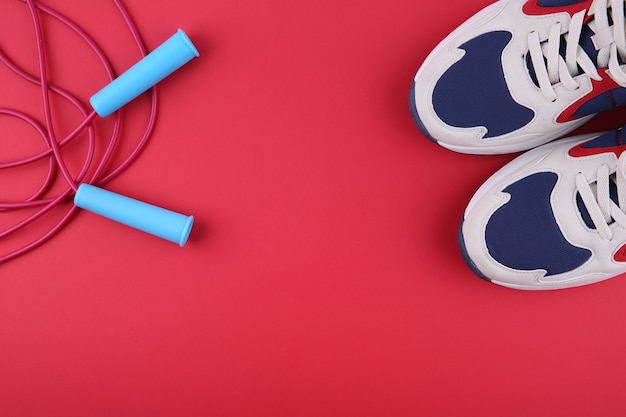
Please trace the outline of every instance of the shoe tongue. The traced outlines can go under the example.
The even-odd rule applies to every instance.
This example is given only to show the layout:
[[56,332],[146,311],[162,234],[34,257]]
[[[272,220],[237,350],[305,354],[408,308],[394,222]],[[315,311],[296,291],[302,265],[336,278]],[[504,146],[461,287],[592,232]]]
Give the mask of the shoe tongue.
[[582,148],[587,149],[595,149],[612,147],[617,146],[624,146],[624,129],[626,129],[626,124],[623,127],[609,131],[598,136],[594,138],[583,144],[582,143]]
[[[582,30],[580,39],[579,44],[585,52],[594,63],[597,63],[598,52],[595,47],[592,38],[595,33],[590,29],[589,24],[591,21],[586,23]],[[565,46],[563,41],[562,46],[561,56],[565,57]]]
[[[592,40],[594,33],[589,26],[589,23],[593,21],[593,18],[583,26],[579,40],[579,44],[584,51],[594,63],[597,63],[598,52]],[[532,82],[539,88],[539,84],[536,77],[534,68],[529,52],[526,55],[526,65]],[[565,60],[566,48],[566,43],[567,33],[561,37],[560,48],[560,54]],[[579,73],[583,72],[579,67]]]
[[[606,148],[616,146],[621,146],[623,145],[621,136],[618,130],[613,130],[599,136],[585,143],[582,147],[587,149],[600,148]],[[577,207],[584,222],[589,229],[596,229],[596,227],[591,219],[587,209],[581,198],[580,193],[576,193],[576,199]],[[615,174],[610,174],[609,188],[610,198],[615,204],[619,204],[618,199],[617,187],[615,181]],[[595,191],[595,184],[592,185]]]
[[[577,207],[580,213],[582,219],[586,226],[591,229],[597,229],[591,218],[588,211],[581,198],[580,193],[576,193],[576,199]],[[619,204],[618,202],[617,189],[614,178],[614,173],[610,177],[609,186],[610,194],[610,198],[615,204]]]

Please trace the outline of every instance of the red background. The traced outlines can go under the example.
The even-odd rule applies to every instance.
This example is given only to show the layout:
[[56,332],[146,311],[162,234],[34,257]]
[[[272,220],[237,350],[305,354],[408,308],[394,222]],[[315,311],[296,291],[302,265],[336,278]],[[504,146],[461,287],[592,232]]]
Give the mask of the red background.
[[[183,27],[202,55],[160,85],[161,106],[153,139],[138,161],[106,188],[195,216],[197,221],[187,247],[181,248],[85,212],[78,215],[60,234],[37,250],[0,266],[0,415],[5,416],[572,416],[623,416],[626,411],[626,338],[624,330],[626,282],[623,278],[572,290],[532,293],[506,289],[481,281],[465,265],[457,249],[456,230],[466,204],[477,187],[513,155],[485,157],[454,154],[427,141],[412,124],[406,100],[412,77],[430,50],[457,25],[490,2],[485,0],[418,1],[276,0],[259,1],[125,0],[150,49]],[[97,39],[120,71],[138,58],[121,17],[110,1],[44,0],[46,4],[71,17]],[[80,95],[84,101],[103,84],[103,72],[64,28],[44,17],[51,79]],[[35,73],[34,36],[26,7],[17,0],[3,0],[0,6],[0,48]],[[12,74],[0,68],[0,105],[23,106],[41,120],[41,100],[35,89],[10,82]],[[124,141],[137,140],[133,129],[146,121],[146,97],[129,105]],[[1,140],[18,142],[28,129],[4,118],[0,124]],[[25,181],[39,182],[39,174],[16,181],[1,172],[4,191],[19,194]],[[78,122],[58,109],[56,122],[70,126]],[[619,114],[594,122],[608,124],[619,123]]]

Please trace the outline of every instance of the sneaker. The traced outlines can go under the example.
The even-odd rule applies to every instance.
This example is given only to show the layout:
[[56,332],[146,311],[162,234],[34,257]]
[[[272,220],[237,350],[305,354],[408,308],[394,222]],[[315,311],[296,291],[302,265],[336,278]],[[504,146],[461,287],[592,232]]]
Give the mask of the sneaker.
[[427,58],[415,76],[409,99],[413,118],[425,136],[446,148],[463,153],[486,154],[515,152],[530,149],[555,139],[579,126],[595,114],[626,103],[626,74],[621,64],[626,61],[626,45],[623,0],[500,0],[477,13],[441,42]]
[[499,170],[481,186],[468,204],[459,232],[459,243],[466,262],[481,277],[496,284],[519,289],[558,289],[579,286],[604,280],[626,272],[626,151],[626,130],[619,129],[602,134],[583,135],[552,142],[524,153]]

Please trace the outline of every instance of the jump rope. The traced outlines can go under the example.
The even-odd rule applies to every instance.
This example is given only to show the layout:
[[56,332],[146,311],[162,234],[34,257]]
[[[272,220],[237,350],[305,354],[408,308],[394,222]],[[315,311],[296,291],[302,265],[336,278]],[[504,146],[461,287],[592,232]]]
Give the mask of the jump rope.
[[[0,216],[3,211],[28,212],[19,221],[0,232],[0,240],[16,234],[27,226],[56,210],[69,201],[73,201],[54,225],[38,237],[18,248],[0,254],[0,264],[29,252],[55,236],[81,209],[89,211],[184,246],[190,234],[194,218],[106,190],[102,186],[120,175],[136,160],[147,144],[154,129],[158,104],[158,97],[155,85],[199,54],[192,42],[181,29],[148,55],[141,36],[129,13],[120,0],[113,0],[143,59],[116,78],[110,60],[86,31],[62,14],[33,0],[16,0],[25,4],[31,16],[37,44],[38,76],[31,75],[19,67],[0,49],[0,61],[17,76],[40,87],[44,124],[22,111],[0,107],[0,116],[14,117],[32,127],[45,143],[45,150],[25,158],[0,163],[0,174],[11,172],[11,168],[23,167],[48,158],[47,172],[42,184],[32,195],[18,202],[0,202]],[[89,99],[91,110],[68,91],[49,82],[42,24],[40,20],[41,14],[57,20],[81,39],[95,55],[106,72],[109,83]],[[110,167],[122,134],[120,108],[146,91],[150,93],[150,113],[143,133],[130,153],[115,167]],[[64,138],[57,137],[53,124],[51,94],[56,94],[69,102],[84,119]],[[62,149],[82,135],[87,142],[87,151],[79,173],[74,175],[69,171],[61,153]],[[93,124],[97,118],[114,118],[110,135],[102,140]],[[60,192],[49,195],[60,172],[66,184]],[[103,145],[100,159],[96,158],[96,149]]]

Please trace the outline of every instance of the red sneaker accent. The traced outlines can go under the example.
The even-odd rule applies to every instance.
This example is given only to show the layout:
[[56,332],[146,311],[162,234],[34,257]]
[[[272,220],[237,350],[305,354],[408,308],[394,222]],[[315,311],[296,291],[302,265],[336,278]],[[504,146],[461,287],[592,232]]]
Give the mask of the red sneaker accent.
[[614,153],[618,158],[626,149],[626,145],[622,145],[606,147],[600,147],[586,148],[582,147],[588,142],[585,142],[574,147],[569,150],[568,154],[573,157],[583,157],[601,154],[606,153]]
[[[529,0],[523,5],[522,10],[526,15],[537,16],[562,12],[567,12],[571,16],[583,10],[589,9],[593,1],[591,0],[586,0],[579,3],[574,4],[565,6],[561,6],[547,7],[538,5],[539,0]],[[585,21],[591,17],[586,15]]]
[[613,259],[617,262],[626,262],[626,243],[619,248],[613,256]]

